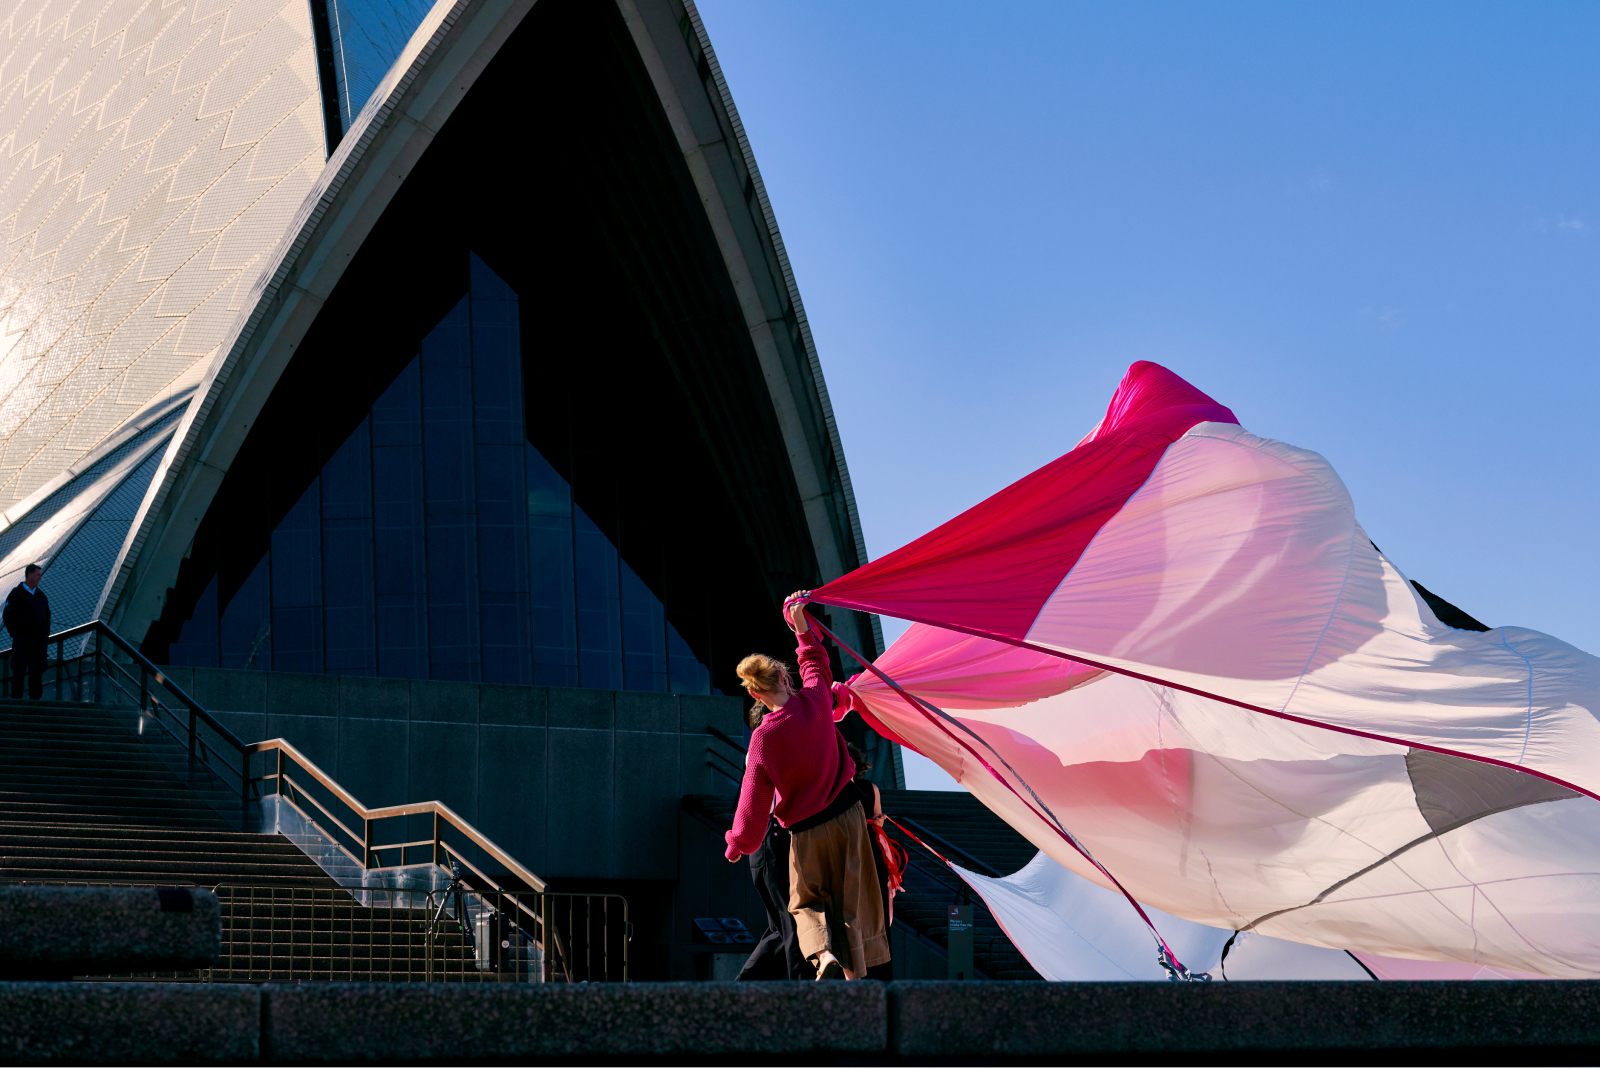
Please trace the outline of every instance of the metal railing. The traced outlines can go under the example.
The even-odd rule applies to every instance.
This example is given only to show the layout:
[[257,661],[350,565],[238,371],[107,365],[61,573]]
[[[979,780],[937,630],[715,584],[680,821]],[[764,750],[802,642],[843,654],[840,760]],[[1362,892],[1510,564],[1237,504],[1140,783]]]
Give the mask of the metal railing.
[[[381,906],[363,905],[346,889],[325,887],[244,886],[217,885],[222,925],[221,955],[212,967],[192,971],[80,976],[79,980],[197,982],[308,982],[325,981],[503,983],[628,981],[631,928],[626,900],[619,895],[518,892],[434,891],[399,892]],[[158,885],[129,883],[104,884],[81,881],[61,885]],[[552,932],[548,940],[538,937],[540,929]]]
[[[459,893],[484,915],[506,915],[501,925],[536,945],[546,973],[627,979],[627,901],[610,894],[559,894],[444,803],[433,801],[381,807],[365,806],[285,738],[246,744],[107,624],[97,620],[50,636],[56,656],[46,667],[46,695],[65,701],[89,701],[137,710],[139,733],[150,741],[167,742],[168,763],[205,796],[221,798],[242,831],[276,830],[289,836],[345,889],[232,888],[233,894],[248,890],[251,909],[258,903],[315,926],[319,908],[354,924],[357,909],[424,910],[445,869],[470,872]],[[602,932],[592,937],[587,922],[575,926],[579,900],[588,914],[601,902]],[[0,650],[0,694],[11,680],[12,652]],[[422,978],[433,974],[434,954],[429,948]],[[440,975],[452,975],[447,954],[437,962]],[[566,901],[566,927],[554,919]],[[397,913],[385,922],[409,923]],[[430,947],[437,940],[431,927],[426,934]]]
[[715,727],[707,726],[706,733],[736,751],[741,757],[736,761],[710,744],[706,748],[707,759],[705,764],[710,770],[728,780],[737,788],[741,787],[744,771],[744,760],[748,753],[747,748],[741,743]]
[[[545,881],[531,872],[442,802],[432,801],[371,808],[364,805],[288,741],[280,738],[242,746],[244,757],[267,756],[269,770],[252,776],[246,763],[246,786],[254,802],[273,797],[325,833],[330,844],[362,872],[428,865],[444,868],[452,862],[461,864],[488,890],[546,889]],[[504,886],[485,869],[485,860],[500,867],[524,887]],[[408,834],[413,817],[421,817],[431,833],[416,839]],[[398,840],[386,840],[385,823],[404,820],[388,825],[400,832]],[[467,849],[446,839],[451,832],[476,849]],[[426,850],[425,859],[416,859],[417,850]]]
[[380,906],[362,905],[345,890],[224,885],[217,888],[223,915],[223,948],[217,965],[199,974],[204,981],[400,981],[494,983],[628,981],[629,926],[626,901],[619,896],[538,892],[402,891]]
[[[248,818],[244,743],[140,653],[137,648],[100,620],[59,631],[48,639],[47,651],[53,646],[56,655],[45,668],[45,695],[56,700],[94,702],[138,709],[141,735],[149,724],[185,754],[185,778],[191,785],[219,789],[240,799],[237,815],[242,830]],[[9,695],[13,673],[12,649],[0,651],[0,694]]]

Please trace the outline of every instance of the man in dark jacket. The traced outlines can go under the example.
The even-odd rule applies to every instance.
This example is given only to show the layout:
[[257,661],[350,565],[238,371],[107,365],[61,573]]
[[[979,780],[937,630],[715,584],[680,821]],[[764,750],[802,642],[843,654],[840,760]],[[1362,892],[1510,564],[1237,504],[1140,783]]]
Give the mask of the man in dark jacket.
[[22,697],[24,674],[28,677],[29,698],[40,700],[43,694],[43,675],[46,659],[47,640],[50,633],[51,615],[47,596],[38,587],[43,568],[36,564],[29,564],[25,570],[24,581],[12,590],[6,600],[3,612],[3,622],[12,639],[11,670],[11,697],[18,700]]

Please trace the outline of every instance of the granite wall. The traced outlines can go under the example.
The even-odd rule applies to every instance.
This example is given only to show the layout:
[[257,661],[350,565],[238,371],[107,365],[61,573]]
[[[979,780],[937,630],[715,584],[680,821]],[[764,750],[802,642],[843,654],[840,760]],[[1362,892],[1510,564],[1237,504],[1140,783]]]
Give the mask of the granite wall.
[[357,677],[244,670],[172,667],[169,676],[247,742],[284,737],[368,807],[432,800],[443,801],[533,871],[551,880],[679,880],[680,874],[679,799],[687,793],[736,795],[735,783],[707,767],[709,747],[739,756],[706,733],[713,726],[738,739],[743,733],[740,698]]

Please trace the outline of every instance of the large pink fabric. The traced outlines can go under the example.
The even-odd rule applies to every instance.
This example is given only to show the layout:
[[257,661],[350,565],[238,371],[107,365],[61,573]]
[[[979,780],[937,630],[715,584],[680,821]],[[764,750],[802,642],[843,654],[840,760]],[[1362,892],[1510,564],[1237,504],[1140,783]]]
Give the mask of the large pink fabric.
[[[1600,795],[1600,659],[1544,634],[1516,626],[1476,633],[1442,625],[1399,570],[1378,552],[1357,521],[1348,491],[1326,460],[1314,453],[1250,434],[1230,419],[1189,422],[1199,404],[1167,404],[1184,396],[1169,373],[1141,363],[1131,369],[1103,424],[1086,443],[903,549],[811,593],[813,601],[887,614],[1013,643],[1267,714],[1387,742],[1425,748],[1526,771],[1593,796]],[[1153,378],[1161,384],[1142,408],[1139,388]]]
[[[1028,800],[1018,796],[925,715],[870,673],[849,680],[851,697],[870,719],[937,763],[1062,867],[1109,890],[1111,885],[1034,810],[1047,808],[1132,895],[1154,909],[1227,932],[1242,929],[1291,941],[1385,957],[1447,962],[1437,977],[1467,978],[1483,969],[1561,977],[1600,977],[1600,803],[1526,776],[1530,789],[1519,789],[1518,773],[1490,768],[1474,782],[1470,763],[1275,718],[1110,672],[1086,676],[1069,661],[1000,643],[916,624],[875,665],[918,698],[943,696],[957,735],[970,741]],[[1458,781],[1472,783],[1459,825],[1436,831],[1438,795]],[[1118,958],[1117,968],[1148,971],[1156,951],[1147,941],[1136,960]],[[1203,953],[1195,956],[1179,929],[1178,955],[1191,967],[1207,968]]]
[[1102,527],[1146,480],[1169,445],[1202,420],[1235,422],[1232,413],[1163,367],[1141,361],[1130,368],[1100,425],[1073,452],[1021,480],[925,536],[827,585],[812,596],[826,603],[952,627],[980,635],[1012,639],[1024,638],[1047,600]]
[[812,600],[919,621],[875,666],[950,717],[910,705],[883,682],[860,675],[850,698],[876,725],[931,757],[1065,867],[1107,886],[1106,871],[1141,901],[1194,921],[1343,949],[1559,976],[1600,976],[1600,721],[1600,659],[1547,635],[1515,626],[1472,632],[1444,626],[1401,572],[1365,536],[1344,483],[1318,454],[1249,434],[1231,418],[1190,418],[1211,400],[1154,365],[1134,365],[1100,427],[1072,452],[900,551],[811,593]]

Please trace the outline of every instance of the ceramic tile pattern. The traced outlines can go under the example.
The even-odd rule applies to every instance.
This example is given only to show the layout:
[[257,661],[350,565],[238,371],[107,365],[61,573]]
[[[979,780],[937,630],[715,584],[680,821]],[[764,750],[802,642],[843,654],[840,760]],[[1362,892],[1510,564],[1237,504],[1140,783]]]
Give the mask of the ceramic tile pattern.
[[0,293],[0,510],[28,497],[136,416],[199,381],[245,304],[251,287],[327,161],[308,2],[301,0],[0,0]]

